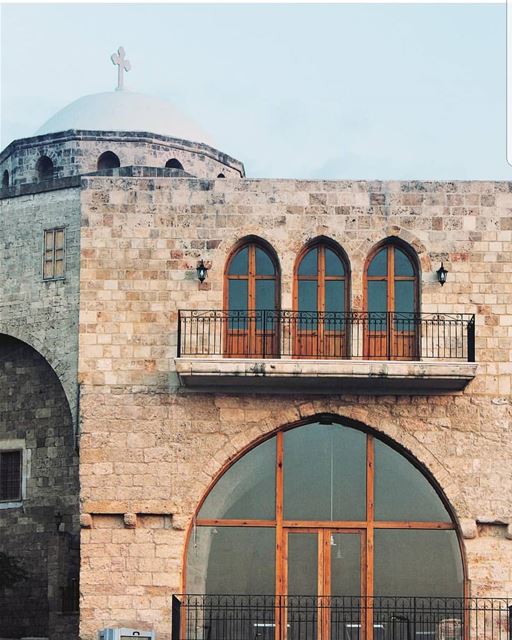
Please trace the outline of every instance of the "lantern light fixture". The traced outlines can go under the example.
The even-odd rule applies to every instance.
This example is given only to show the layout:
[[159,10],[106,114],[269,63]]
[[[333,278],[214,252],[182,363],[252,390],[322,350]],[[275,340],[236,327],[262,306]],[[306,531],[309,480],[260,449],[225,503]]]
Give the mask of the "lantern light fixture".
[[442,261],[440,268],[436,271],[439,283],[443,286],[447,280],[447,276],[448,272],[444,267],[444,265]]
[[208,269],[204,263],[203,259],[201,259],[201,260],[197,267],[197,276],[201,284],[202,284],[207,276]]

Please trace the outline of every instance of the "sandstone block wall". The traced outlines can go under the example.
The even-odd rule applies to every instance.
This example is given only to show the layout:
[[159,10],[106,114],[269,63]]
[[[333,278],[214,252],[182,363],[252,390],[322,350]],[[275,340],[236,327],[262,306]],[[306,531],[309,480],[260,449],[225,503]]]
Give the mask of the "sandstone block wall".
[[[438,480],[466,531],[464,542],[471,593],[483,595],[512,595],[512,542],[506,526],[512,517],[511,432],[512,280],[512,184],[483,182],[423,183],[242,180],[238,181],[176,180],[96,177],[83,180],[80,298],[81,464],[82,556],[81,637],[90,640],[100,627],[114,625],[154,627],[161,639],[169,638],[170,596],[181,590],[186,534],[199,500],[223,465],[256,439],[287,424],[328,412],[358,420],[405,446]],[[362,309],[363,262],[374,244],[389,236],[398,236],[415,248],[422,268],[421,299],[424,312],[477,313],[476,339],[478,374],[463,393],[431,397],[335,395],[324,396],[187,393],[178,388],[173,361],[176,351],[178,309],[222,308],[223,268],[230,250],[239,239],[253,233],[271,243],[280,259],[282,308],[292,308],[292,279],[294,260],[304,243],[321,234],[334,239],[345,249],[352,267],[352,309]],[[195,270],[199,259],[212,264],[205,284],[199,285]],[[449,272],[447,285],[440,288],[435,273],[442,260]]]
[[[54,191],[0,200],[0,277],[2,293],[0,303],[0,333],[15,337],[31,345],[46,358],[61,380],[75,421],[78,391],[77,386],[79,271],[80,219],[80,198],[78,188]],[[63,226],[66,230],[66,275],[64,280],[43,282],[42,274],[43,230]]]

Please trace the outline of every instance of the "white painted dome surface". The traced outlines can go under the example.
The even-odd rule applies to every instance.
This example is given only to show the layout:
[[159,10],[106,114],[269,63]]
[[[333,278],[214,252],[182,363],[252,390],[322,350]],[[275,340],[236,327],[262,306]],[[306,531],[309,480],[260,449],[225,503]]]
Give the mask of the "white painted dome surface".
[[68,105],[51,117],[34,135],[40,135],[60,132],[71,129],[80,130],[111,131],[129,131],[146,132],[208,144],[212,144],[209,136],[197,125],[167,102],[158,98],[125,90],[93,94],[81,97]]

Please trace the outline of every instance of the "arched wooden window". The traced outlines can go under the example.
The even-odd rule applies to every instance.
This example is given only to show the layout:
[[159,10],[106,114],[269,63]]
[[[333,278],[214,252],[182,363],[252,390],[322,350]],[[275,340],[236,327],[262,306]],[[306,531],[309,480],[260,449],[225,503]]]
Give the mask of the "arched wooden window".
[[[350,425],[313,422],[272,435],[230,465],[207,493],[195,518],[188,545],[185,590],[192,594],[208,594],[211,608],[222,602],[222,594],[237,594],[246,608],[249,595],[290,596],[288,640],[328,638],[341,640],[363,638],[404,640],[421,637],[407,632],[417,626],[429,637],[435,638],[442,617],[464,619],[463,606],[455,610],[453,603],[442,605],[442,598],[461,598],[464,594],[464,566],[455,523],[448,508],[431,481],[410,458],[377,436]],[[211,638],[226,637],[228,610],[221,614],[218,606],[208,629]],[[371,620],[364,620],[359,598],[370,604],[367,615],[374,616],[375,634]],[[435,616],[427,617],[421,607],[431,608],[432,598],[437,598]],[[264,622],[274,622],[272,598]],[[404,613],[407,626],[397,624],[397,613]],[[229,637],[255,637],[252,627],[247,633]],[[269,640],[286,636],[264,633]],[[359,625],[368,623],[364,634]],[[448,615],[440,615],[443,605]]]
[[181,162],[175,158],[168,160],[165,165],[166,168],[171,168],[183,170],[183,166]]
[[37,175],[39,181],[48,180],[53,177],[54,166],[52,160],[48,156],[44,155],[39,158],[36,167]]
[[347,261],[337,245],[326,240],[319,240],[307,246],[298,257],[295,270],[294,285],[295,355],[299,357],[322,358],[339,358],[347,355],[346,313],[349,305],[349,270]]
[[227,263],[225,274],[225,310],[226,308],[225,354],[232,357],[271,357],[277,355],[279,336],[279,319],[276,313],[279,307],[279,269],[277,259],[271,247],[259,240],[254,239],[243,243],[234,250]]
[[118,156],[114,153],[110,151],[106,151],[99,156],[97,164],[97,170],[105,170],[112,169],[120,167],[120,161]]
[[378,246],[369,256],[365,271],[365,303],[368,314],[365,341],[365,357],[379,359],[400,359],[407,360],[416,359],[418,355],[419,329],[418,314],[419,308],[419,271],[417,261],[412,251],[406,245],[393,242],[388,242]]
[[9,187],[9,174],[8,170],[4,170],[2,180],[2,188],[6,188]]

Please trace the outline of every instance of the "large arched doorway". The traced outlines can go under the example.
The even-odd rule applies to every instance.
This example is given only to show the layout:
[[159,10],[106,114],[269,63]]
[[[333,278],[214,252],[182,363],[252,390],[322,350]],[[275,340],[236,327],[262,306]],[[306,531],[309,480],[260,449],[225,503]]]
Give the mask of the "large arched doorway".
[[[423,603],[441,599],[460,602],[464,594],[464,574],[462,556],[455,524],[443,500],[430,480],[407,456],[374,435],[352,425],[332,423],[327,419],[279,432],[241,456],[217,481],[200,506],[190,536],[187,556],[186,591],[190,594],[205,594],[211,599],[223,594],[245,597],[268,595],[286,602],[284,615],[280,606],[270,615],[267,607],[259,605],[266,624],[276,632],[277,616],[286,615],[289,623],[278,632],[289,638],[343,638],[364,637],[378,637],[384,609],[389,613],[389,602]],[[434,630],[435,623],[431,618],[429,629]]]

